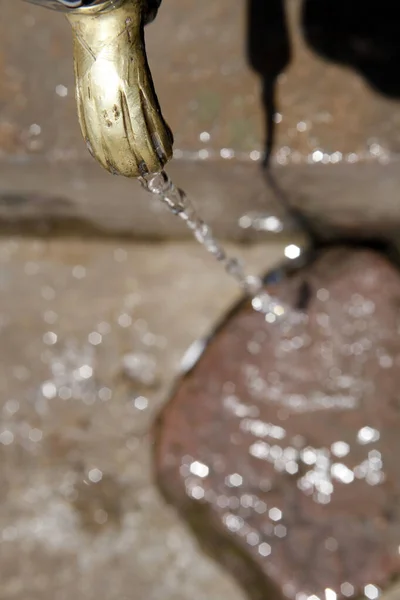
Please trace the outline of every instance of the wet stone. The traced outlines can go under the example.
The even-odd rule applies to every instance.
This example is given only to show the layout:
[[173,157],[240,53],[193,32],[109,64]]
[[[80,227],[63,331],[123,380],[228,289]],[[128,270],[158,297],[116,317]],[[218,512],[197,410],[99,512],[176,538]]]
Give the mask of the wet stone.
[[[154,417],[166,399],[188,345],[205,333],[240,293],[221,268],[194,243],[130,243],[124,240],[82,240],[77,237],[44,240],[17,237],[0,239],[0,600],[202,600],[217,599],[244,600],[245,596],[229,574],[198,550],[196,541],[161,498],[154,482],[149,434]],[[256,272],[281,260],[285,247],[279,244],[240,249],[240,253]],[[237,254],[240,248],[226,245],[230,253]]]
[[[369,4],[358,0],[325,0],[321,11],[321,2],[290,0],[236,2],[229,0],[170,0],[163,2],[156,20],[145,31],[149,60],[161,106],[175,137],[174,159],[167,168],[174,181],[186,190],[220,238],[260,240],[258,229],[237,227],[239,221],[247,223],[251,213],[261,213],[260,224],[272,216],[262,235],[274,230],[274,218],[290,229],[293,221],[287,222],[281,199],[311,218],[322,236],[335,235],[339,231],[358,236],[384,234],[396,240],[400,221],[399,190],[400,90],[398,70],[393,67],[399,54],[395,0]],[[55,12],[19,1],[2,3],[0,30],[0,222],[3,232],[67,232],[119,234],[165,240],[191,235],[181,222],[173,218],[129,179],[111,176],[94,161],[82,137],[77,119],[70,28],[66,20]],[[267,181],[259,166],[267,136],[272,148],[273,177]]]
[[267,288],[293,309],[284,322],[269,323],[246,302],[234,310],[212,338],[194,368],[183,377],[161,415],[155,429],[157,474],[164,495],[180,510],[206,547],[239,579],[252,600],[286,597],[298,600],[333,600],[351,597],[376,599],[400,573],[400,468],[398,463],[400,418],[400,340],[399,335],[400,279],[398,270],[386,257],[368,249],[331,248]]

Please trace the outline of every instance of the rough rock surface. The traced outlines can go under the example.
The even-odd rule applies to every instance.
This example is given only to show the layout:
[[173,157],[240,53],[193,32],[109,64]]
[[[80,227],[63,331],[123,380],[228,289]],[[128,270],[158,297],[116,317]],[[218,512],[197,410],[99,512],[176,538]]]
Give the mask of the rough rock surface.
[[219,329],[193,369],[183,378],[161,416],[156,431],[157,445],[156,458],[158,474],[163,491],[222,562],[238,576],[252,599],[266,599],[274,587],[275,597],[332,599],[363,596],[373,600],[400,572],[400,495],[399,434],[400,343],[399,332],[400,283],[399,271],[385,257],[371,250],[338,248],[324,251],[316,260],[269,287],[291,310],[281,323],[269,323],[247,303],[235,310]]

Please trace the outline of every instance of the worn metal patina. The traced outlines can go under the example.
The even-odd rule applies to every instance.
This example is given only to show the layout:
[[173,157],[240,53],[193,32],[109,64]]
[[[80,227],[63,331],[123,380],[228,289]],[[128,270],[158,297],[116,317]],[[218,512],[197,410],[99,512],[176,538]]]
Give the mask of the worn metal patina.
[[148,2],[144,0],[96,0],[92,1],[78,0],[31,0],[36,4],[64,11],[72,26],[74,37],[74,55],[77,105],[81,129],[89,151],[108,171],[130,177],[158,172],[172,156],[172,135],[162,116],[148,64],[145,48],[143,32],[144,24],[153,18],[159,4],[159,0]]

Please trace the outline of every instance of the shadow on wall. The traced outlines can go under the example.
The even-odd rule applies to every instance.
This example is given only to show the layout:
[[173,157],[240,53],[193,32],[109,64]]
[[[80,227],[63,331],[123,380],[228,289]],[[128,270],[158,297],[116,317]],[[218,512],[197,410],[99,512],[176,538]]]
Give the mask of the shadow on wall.
[[302,23],[305,38],[310,48],[326,59],[346,65],[360,73],[373,88],[383,95],[396,98],[400,98],[400,76],[398,70],[400,59],[400,3],[396,0],[382,0],[378,3],[361,0],[304,0]]
[[247,0],[247,58],[250,66],[260,76],[262,85],[262,101],[265,118],[265,155],[264,162],[267,166],[273,148],[275,135],[274,116],[277,111],[276,106],[275,90],[277,78],[288,67],[291,57],[289,34],[284,4],[284,0]]
[[[306,42],[311,49],[326,60],[345,65],[361,74],[372,87],[381,94],[394,98],[400,98],[400,75],[397,67],[400,62],[400,0],[382,0],[378,3],[361,0],[303,0],[302,17],[301,25]],[[274,144],[274,115],[276,111],[275,94],[275,86],[278,76],[287,68],[291,58],[291,49],[284,0],[247,0],[247,60],[252,69],[259,74],[262,82],[262,100],[265,116],[265,157],[264,166],[267,166]]]
[[247,59],[252,69],[260,76],[262,85],[262,100],[265,128],[264,135],[265,143],[262,167],[264,171],[266,185],[271,190],[277,201],[287,214],[308,237],[312,245],[316,247],[320,244],[320,240],[313,226],[300,210],[292,207],[289,199],[276,180],[273,171],[268,168],[275,141],[275,115],[277,111],[276,100],[276,84],[278,77],[289,65],[291,58],[290,38],[285,9],[285,0],[247,0]]

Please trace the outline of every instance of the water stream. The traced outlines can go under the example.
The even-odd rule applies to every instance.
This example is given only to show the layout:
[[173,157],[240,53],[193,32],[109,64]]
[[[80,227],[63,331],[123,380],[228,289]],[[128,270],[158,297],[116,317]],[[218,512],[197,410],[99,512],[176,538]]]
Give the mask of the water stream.
[[285,315],[287,310],[278,300],[270,296],[263,288],[263,282],[259,276],[246,273],[246,269],[242,260],[235,256],[229,256],[224,247],[215,237],[210,226],[203,221],[187,194],[173,183],[165,171],[159,173],[146,175],[140,178],[141,185],[149,192],[159,197],[172,213],[182,219],[193,234],[195,238],[224,268],[227,274],[235,280],[247,296],[252,299],[252,305],[255,311],[264,313],[266,321],[271,323]]

